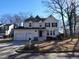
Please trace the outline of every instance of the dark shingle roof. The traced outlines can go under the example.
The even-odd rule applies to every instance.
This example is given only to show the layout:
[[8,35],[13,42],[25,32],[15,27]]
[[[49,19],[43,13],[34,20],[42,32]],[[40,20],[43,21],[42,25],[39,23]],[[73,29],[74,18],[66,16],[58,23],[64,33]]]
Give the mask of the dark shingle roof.
[[32,16],[26,19],[25,22],[31,21],[35,22],[44,21],[45,19],[46,18],[41,18],[37,15],[35,18]]

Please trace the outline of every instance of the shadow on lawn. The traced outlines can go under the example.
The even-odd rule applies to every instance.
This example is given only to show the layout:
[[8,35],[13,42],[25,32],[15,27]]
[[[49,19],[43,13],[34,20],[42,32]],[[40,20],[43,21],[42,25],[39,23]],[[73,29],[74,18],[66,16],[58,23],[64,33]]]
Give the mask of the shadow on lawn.
[[[77,59],[75,58],[79,59],[79,52],[78,54],[79,50],[79,36],[78,39],[75,44],[73,48],[72,52],[68,53],[65,55],[59,55],[57,56],[62,58],[63,57],[69,59],[73,59],[71,58]],[[71,42],[73,40],[72,38]]]
[[[60,52],[62,51],[63,53],[62,48],[64,48],[66,50],[68,50],[68,47],[64,46],[64,45],[69,43],[71,41],[68,41],[62,44],[59,44],[60,41],[59,40],[57,41],[58,40],[54,41],[55,42],[51,45],[53,45],[52,48],[48,49],[48,52],[57,52],[57,51]],[[56,50],[56,49],[57,49],[58,50]],[[51,50],[52,50],[53,51],[51,51]]]
[[[60,40],[53,41],[55,42],[51,45],[53,45],[52,48],[48,49],[48,52],[72,52],[72,53],[75,52],[79,52],[79,37],[78,39],[75,43],[73,40],[73,39],[65,42],[63,43],[62,44],[63,41],[58,41]],[[59,43],[61,42],[61,44]],[[71,46],[71,47],[70,48],[70,46]],[[56,50],[56,49],[57,49],[58,50]],[[52,50],[53,51],[51,51],[51,50]],[[55,51],[54,51],[54,50],[55,50]]]
[[79,36],[78,39],[76,43],[73,48],[73,52],[75,50],[79,50]]

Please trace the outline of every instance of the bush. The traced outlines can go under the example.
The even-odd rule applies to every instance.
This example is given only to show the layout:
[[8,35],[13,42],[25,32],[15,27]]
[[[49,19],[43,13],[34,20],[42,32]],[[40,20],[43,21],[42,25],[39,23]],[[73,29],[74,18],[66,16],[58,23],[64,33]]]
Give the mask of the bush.
[[9,42],[15,40],[12,38],[5,38],[7,39],[0,40],[0,44],[1,43]]
[[62,40],[64,38],[64,34],[59,34],[58,36],[57,34],[57,39],[60,40]]
[[10,35],[3,35],[3,38],[10,38]]
[[38,41],[38,37],[34,37],[34,41]]
[[54,39],[55,38],[49,37],[47,37],[46,41],[50,41]]

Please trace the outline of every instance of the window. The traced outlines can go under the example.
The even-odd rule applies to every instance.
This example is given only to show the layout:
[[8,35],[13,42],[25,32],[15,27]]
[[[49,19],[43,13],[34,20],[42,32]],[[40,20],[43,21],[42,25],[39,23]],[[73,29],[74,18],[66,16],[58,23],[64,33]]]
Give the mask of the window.
[[46,24],[45,22],[45,26],[46,28]]
[[55,35],[55,31],[53,31],[53,35]]
[[48,23],[49,25],[50,28],[50,23]]
[[31,40],[31,38],[28,39]]
[[52,27],[57,27],[57,23],[52,23]]
[[37,32],[37,30],[34,31]]
[[30,22],[29,25],[30,28],[32,26]]
[[42,25],[39,26],[42,27]]
[[39,37],[42,37],[42,31],[39,31]]
[[45,23],[45,27],[50,27],[50,23]]
[[49,35],[49,32],[47,30],[47,35]]
[[50,35],[52,35],[52,31],[50,31]]

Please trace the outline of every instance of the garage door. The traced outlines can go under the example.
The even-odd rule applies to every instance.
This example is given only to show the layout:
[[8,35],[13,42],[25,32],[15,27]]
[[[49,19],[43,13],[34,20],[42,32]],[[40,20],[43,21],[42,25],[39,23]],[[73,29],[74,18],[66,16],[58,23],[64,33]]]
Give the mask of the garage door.
[[18,40],[25,40],[25,34],[23,33],[16,33],[15,35],[15,39]]

